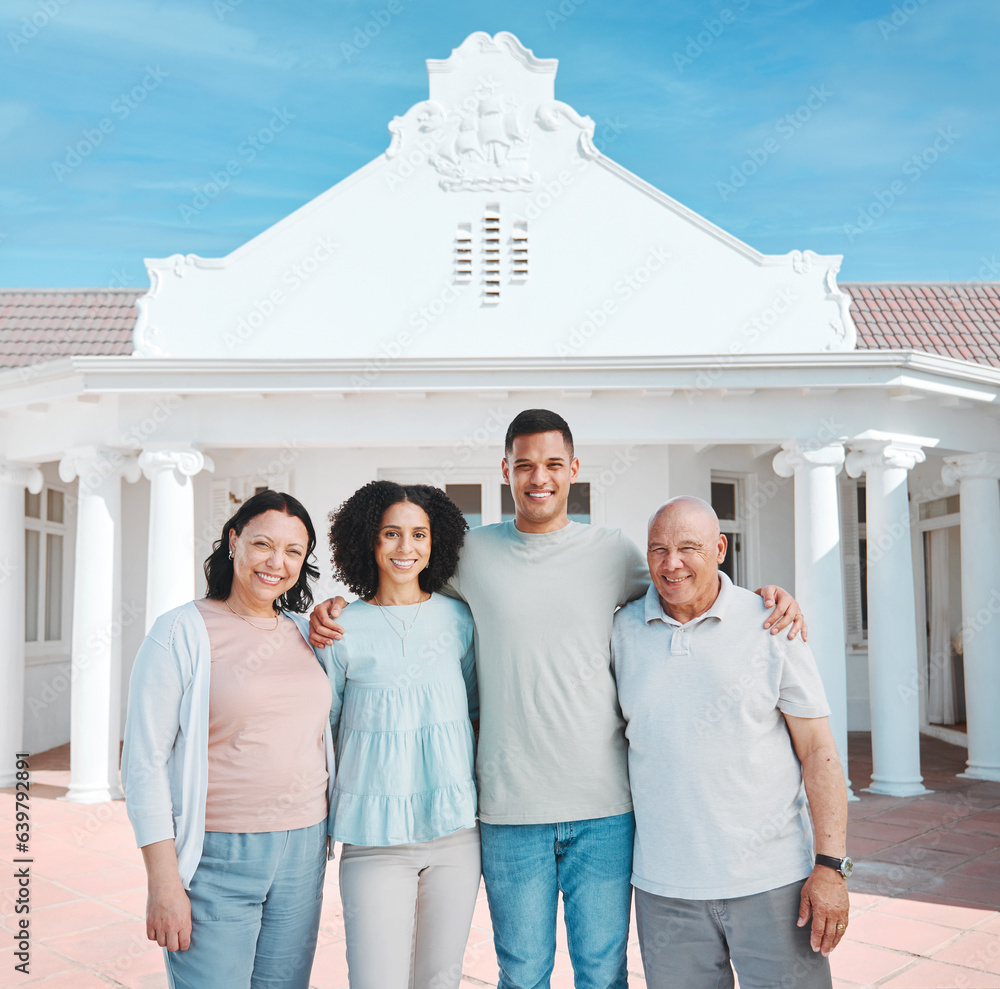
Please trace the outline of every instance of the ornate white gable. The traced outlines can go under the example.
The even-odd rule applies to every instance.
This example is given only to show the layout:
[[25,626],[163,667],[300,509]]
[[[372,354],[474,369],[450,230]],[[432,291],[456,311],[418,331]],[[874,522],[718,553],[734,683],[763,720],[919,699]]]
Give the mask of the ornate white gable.
[[385,153],[226,257],[209,260],[190,254],[147,260],[152,288],[142,300],[134,338],[139,355],[246,359],[358,357],[375,363],[396,357],[550,357],[807,352],[854,349],[855,335],[846,297],[835,285],[840,258],[795,250],[784,256],[763,256],[607,158],[593,145],[594,121],[555,99],[556,59],[538,59],[510,33],[470,35],[446,60],[428,60],[429,96],[389,122],[391,141]]

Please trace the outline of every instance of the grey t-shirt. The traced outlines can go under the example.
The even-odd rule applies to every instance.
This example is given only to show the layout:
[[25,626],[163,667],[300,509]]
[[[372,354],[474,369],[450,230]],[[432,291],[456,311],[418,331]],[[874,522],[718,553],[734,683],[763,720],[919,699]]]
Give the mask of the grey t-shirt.
[[466,600],[474,616],[481,719],[477,766],[480,820],[493,824],[550,823],[613,816],[631,810],[624,728],[610,666],[610,641],[614,610],[644,593],[650,579],[643,555],[621,530],[572,522],[553,533],[523,533],[511,521],[472,529],[467,535],[457,571],[445,591]]
[[660,896],[687,899],[722,899],[751,895],[802,880],[813,868],[813,835],[800,768],[783,715],[814,719],[830,715],[822,684],[809,648],[798,638],[791,642],[762,628],[767,611],[760,597],[734,585],[720,573],[720,594],[710,610],[683,625],[664,614],[655,586],[616,615],[612,640],[613,663],[629,746],[628,758],[636,821],[632,883],[637,887]]

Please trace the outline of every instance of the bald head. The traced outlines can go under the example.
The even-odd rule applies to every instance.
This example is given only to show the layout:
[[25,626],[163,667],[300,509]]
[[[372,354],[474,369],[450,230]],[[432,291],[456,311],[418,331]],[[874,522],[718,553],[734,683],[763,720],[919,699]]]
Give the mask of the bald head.
[[717,598],[719,591],[718,567],[725,557],[727,546],[726,537],[721,534],[717,515],[708,503],[698,498],[683,496],[668,500],[649,519],[647,559],[652,580],[657,589],[664,611],[684,623],[707,611]]
[[715,539],[720,531],[719,521],[716,513],[708,502],[693,496],[678,496],[667,501],[650,516],[647,527],[648,534],[659,522],[682,517],[692,525],[705,526],[708,538]]

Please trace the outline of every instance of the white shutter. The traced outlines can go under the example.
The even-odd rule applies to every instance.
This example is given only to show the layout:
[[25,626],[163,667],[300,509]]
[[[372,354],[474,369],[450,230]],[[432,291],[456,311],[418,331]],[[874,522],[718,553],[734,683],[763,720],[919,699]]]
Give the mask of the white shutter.
[[241,484],[243,494],[242,501],[250,497],[260,489],[267,489],[279,492],[289,493],[289,472],[284,472],[253,475],[238,479]]
[[847,639],[849,643],[860,643],[864,638],[862,623],[860,558],[859,553],[859,532],[857,508],[857,486],[854,481],[844,478],[839,486],[841,526],[841,545],[844,581],[844,608]]
[[212,478],[211,485],[210,518],[209,530],[217,533],[221,533],[223,526],[235,511],[236,505],[230,496],[231,487],[229,479]]

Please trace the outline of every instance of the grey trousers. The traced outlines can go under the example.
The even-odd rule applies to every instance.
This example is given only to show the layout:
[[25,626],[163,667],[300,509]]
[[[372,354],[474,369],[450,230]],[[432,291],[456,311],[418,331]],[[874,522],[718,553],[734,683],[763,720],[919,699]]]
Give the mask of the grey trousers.
[[340,889],[344,913],[350,989],[459,989],[462,973],[462,963],[480,883],[481,868],[479,826],[429,841],[385,847],[343,845],[340,863]]
[[663,897],[635,888],[636,919],[647,989],[731,989],[734,985],[732,967],[738,974],[741,989],[830,989],[832,982],[829,959],[810,949],[810,926],[796,927],[803,881],[749,896],[724,900],[688,900]]

